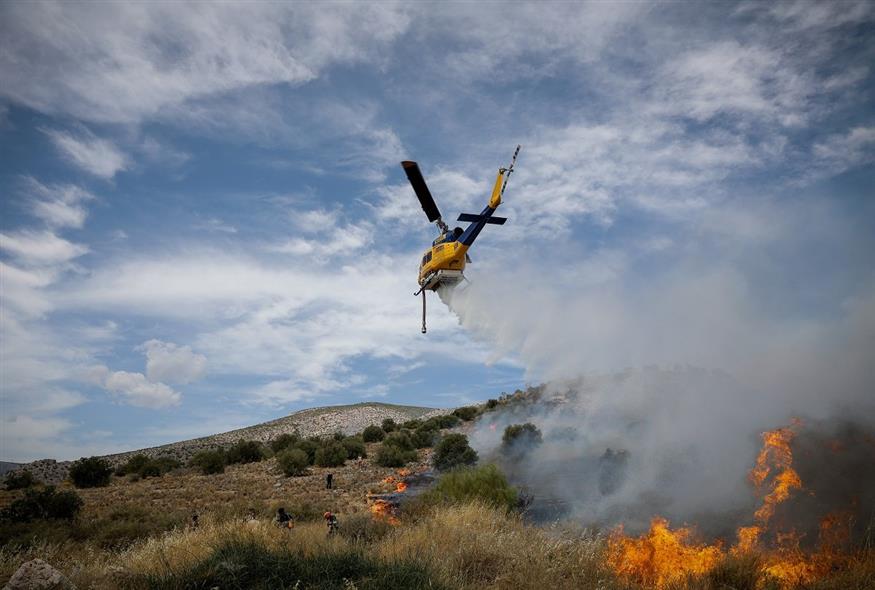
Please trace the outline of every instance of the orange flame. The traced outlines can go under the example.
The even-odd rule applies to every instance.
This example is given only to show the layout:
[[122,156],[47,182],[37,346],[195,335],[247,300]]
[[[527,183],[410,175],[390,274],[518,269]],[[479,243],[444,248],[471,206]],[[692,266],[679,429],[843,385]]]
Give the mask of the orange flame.
[[[737,529],[737,542],[729,552],[736,554],[759,551],[763,562],[762,575],[774,577],[783,589],[810,583],[836,566],[843,559],[839,548],[848,541],[853,513],[849,511],[828,514],[820,523],[820,548],[818,554],[808,555],[800,548],[801,536],[794,531],[775,531],[775,548],[767,550],[760,547],[762,536],[766,531],[778,505],[790,498],[793,491],[803,489],[801,478],[793,468],[792,443],[796,434],[793,428],[802,423],[795,419],[790,426],[762,433],[763,446],[749,475],[750,480],[762,495],[762,504],[754,513],[755,524]],[[698,544],[694,542],[692,527],[685,527],[672,530],[665,519],[657,517],[652,520],[649,532],[637,538],[626,537],[619,528],[609,540],[609,564],[619,576],[652,588],[664,588],[688,576],[705,573],[726,555],[720,543]]]
[[407,489],[408,485],[406,483],[402,482],[398,482],[396,486],[396,490],[395,491],[399,493],[403,492]]
[[400,522],[394,513],[395,511],[392,505],[387,501],[380,499],[375,499],[370,507],[370,510],[374,518],[384,519],[390,524],[394,526],[399,524]]
[[619,575],[647,586],[662,588],[691,574],[702,574],[711,569],[723,555],[719,545],[712,546],[695,544],[691,541],[692,529],[683,527],[672,532],[666,519],[657,517],[652,520],[650,530],[639,538],[629,538],[622,535],[622,529],[618,530],[609,541],[609,563]]

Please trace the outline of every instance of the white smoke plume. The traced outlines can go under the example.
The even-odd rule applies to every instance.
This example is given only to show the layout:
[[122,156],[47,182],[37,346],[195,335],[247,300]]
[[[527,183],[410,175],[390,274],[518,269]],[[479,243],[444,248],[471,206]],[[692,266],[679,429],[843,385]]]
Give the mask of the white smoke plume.
[[[781,232],[773,239],[745,245],[699,236],[673,251],[673,263],[650,268],[648,260],[614,267],[607,280],[592,280],[580,272],[600,254],[580,257],[579,263],[563,266],[504,259],[493,267],[477,271],[472,285],[443,296],[466,330],[493,346],[497,357],[510,356],[524,363],[530,383],[546,382],[538,404],[484,415],[471,438],[480,455],[495,456],[505,425],[531,421],[543,431],[545,441],[523,460],[507,467],[513,480],[530,488],[537,497],[559,500],[570,513],[588,523],[624,523],[637,530],[657,513],[678,522],[698,522],[721,534],[740,523],[755,501],[746,477],[760,447],[759,433],[785,425],[795,416],[828,430],[847,418],[869,429],[875,427],[875,398],[872,393],[875,352],[875,290],[867,255],[862,253],[872,240],[852,230],[835,234],[826,229],[840,225],[836,218],[793,213],[783,212]],[[819,249],[828,261],[806,258]],[[857,277],[849,281],[831,265]],[[870,468],[875,468],[875,453],[870,449]]]

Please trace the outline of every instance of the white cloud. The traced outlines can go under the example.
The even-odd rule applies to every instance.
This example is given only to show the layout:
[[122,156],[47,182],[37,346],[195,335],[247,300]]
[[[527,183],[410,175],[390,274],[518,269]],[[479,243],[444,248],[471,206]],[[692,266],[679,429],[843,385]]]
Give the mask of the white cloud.
[[193,352],[190,346],[181,346],[171,343],[153,339],[146,342],[140,347],[146,353],[146,375],[150,381],[177,384],[185,384],[200,379],[205,373],[207,360],[205,356]]
[[89,251],[86,246],[70,242],[49,231],[20,230],[12,233],[0,233],[0,250],[5,250],[17,259],[33,265],[51,265],[65,263],[85,254]]
[[82,204],[95,198],[93,194],[75,185],[45,185],[32,177],[25,177],[24,182],[24,189],[30,199],[30,204],[33,214],[47,223],[50,227],[59,228],[67,227],[82,228],[88,212]]
[[120,400],[133,406],[157,409],[179,405],[182,395],[163,383],[155,383],[150,381],[141,373],[135,373],[123,371],[110,372],[108,371],[103,381],[103,387],[108,391],[117,395]]
[[44,131],[50,138],[57,148],[66,159],[78,167],[93,175],[106,179],[111,179],[120,171],[127,169],[130,165],[127,155],[117,148],[113,143],[108,140],[95,137],[92,133],[86,132],[77,137],[67,132],[53,129],[45,129]]
[[842,172],[850,168],[875,161],[875,127],[855,127],[846,133],[832,135],[814,145],[813,152],[817,159],[815,166],[834,174]]
[[399,4],[318,5],[301,3],[255,4],[222,3],[197,6],[183,3],[157,3],[96,5],[49,2],[4,4],[0,28],[0,76],[4,81],[1,93],[14,101],[48,113],[66,113],[86,120],[108,122],[134,122],[199,98],[260,84],[300,84],[316,78],[322,69],[334,63],[353,63],[368,60],[405,30],[408,21]]

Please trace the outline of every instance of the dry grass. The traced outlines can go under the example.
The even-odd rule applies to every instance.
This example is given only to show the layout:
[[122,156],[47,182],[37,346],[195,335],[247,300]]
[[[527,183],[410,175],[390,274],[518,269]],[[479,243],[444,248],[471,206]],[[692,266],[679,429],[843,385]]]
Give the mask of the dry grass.
[[519,518],[479,503],[440,508],[413,525],[402,527],[376,547],[379,557],[391,560],[422,560],[447,586],[461,588],[539,588],[603,588],[610,588],[615,580],[605,568],[603,554],[605,545],[600,538],[584,536],[572,539],[551,536],[546,531],[524,524]]

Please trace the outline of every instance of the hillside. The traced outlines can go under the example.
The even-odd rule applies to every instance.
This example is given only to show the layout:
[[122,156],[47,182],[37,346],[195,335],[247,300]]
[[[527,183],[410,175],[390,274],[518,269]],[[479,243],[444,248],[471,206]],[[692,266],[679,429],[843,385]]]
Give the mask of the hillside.
[[[278,419],[218,434],[104,456],[113,466],[122,463],[135,454],[144,454],[150,457],[167,456],[186,462],[192,455],[201,450],[230,445],[241,439],[266,442],[282,434],[296,432],[303,437],[330,435],[338,431],[348,434],[357,433],[370,424],[379,424],[387,417],[399,422],[417,418],[424,418],[452,411],[425,407],[396,405],[376,402],[365,402],[356,404],[319,407],[299,411]],[[36,478],[47,483],[60,483],[66,476],[71,461],[56,461],[52,459],[43,459],[22,466],[31,471]]]

